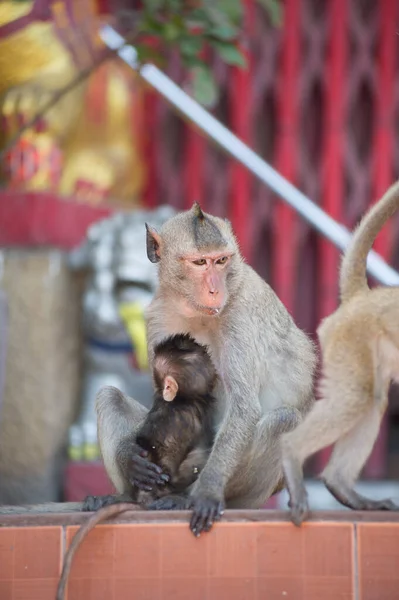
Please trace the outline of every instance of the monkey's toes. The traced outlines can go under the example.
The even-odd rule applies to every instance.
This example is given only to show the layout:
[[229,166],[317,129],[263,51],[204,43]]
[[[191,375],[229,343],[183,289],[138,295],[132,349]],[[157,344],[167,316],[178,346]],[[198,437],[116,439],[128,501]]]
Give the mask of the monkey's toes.
[[183,496],[175,496],[171,495],[169,496],[165,496],[155,501],[148,506],[148,510],[186,510],[188,507],[188,499]]
[[85,498],[82,508],[82,511],[89,512],[94,512],[105,506],[112,504],[115,502],[114,496],[96,496],[90,495]]
[[373,510],[390,511],[397,511],[399,510],[399,506],[396,504],[390,499],[384,499],[380,501],[377,501],[376,506]]
[[299,528],[304,520],[306,520],[309,514],[309,508],[307,499],[307,495],[297,500],[291,500],[289,503],[291,518],[292,522]]

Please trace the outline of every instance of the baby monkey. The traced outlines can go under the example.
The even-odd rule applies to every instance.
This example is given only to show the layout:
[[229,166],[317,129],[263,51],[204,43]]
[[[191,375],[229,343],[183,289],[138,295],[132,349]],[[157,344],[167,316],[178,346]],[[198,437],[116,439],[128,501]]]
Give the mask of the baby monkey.
[[206,347],[199,344],[188,334],[176,334],[165,339],[154,348],[153,374],[155,387],[154,403],[136,437],[137,444],[147,452],[149,461],[161,467],[163,473],[167,475],[168,481],[163,488],[153,491],[138,490],[134,500],[147,505],[152,501],[151,507],[160,509],[167,505],[163,502],[152,502],[159,498],[171,494],[183,494],[196,479],[206,462],[212,446],[214,437],[213,423],[215,400],[213,393],[217,378],[216,371]]
[[165,339],[154,348],[153,375],[155,391],[153,404],[136,436],[136,443],[149,453],[149,460],[161,467],[168,480],[163,487],[156,486],[151,490],[141,490],[126,483],[126,488],[131,491],[121,496],[88,497],[85,502],[85,510],[98,509],[77,532],[66,554],[56,598],[62,600],[75,552],[89,532],[99,523],[109,518],[143,506],[160,510],[164,508],[188,508],[187,496],[188,488],[194,483],[207,460],[213,443],[213,418],[215,402],[213,392],[217,379],[216,371],[206,347],[197,343],[189,334],[176,334]]
[[399,209],[399,182],[396,182],[366,214],[355,231],[350,243],[344,254],[340,274],[340,305],[334,313],[323,320],[317,330],[322,354],[321,397],[297,428],[281,437],[281,443],[284,474],[290,498],[289,505],[293,522],[299,526],[308,514],[307,495],[303,480],[302,465],[308,457],[323,448],[335,443],[331,458],[321,477],[327,488],[340,503],[355,510],[398,510],[390,499],[374,500],[366,498],[355,491],[354,486],[359,474],[371,452],[379,431],[381,420],[387,408],[389,387],[392,381],[399,382],[399,287],[368,287],[366,273],[367,256],[379,231],[385,223]]
[[[155,390],[153,403],[135,437],[126,441],[126,449],[123,445],[118,453],[121,464],[128,463],[129,459],[128,445],[137,443],[148,455],[148,460],[162,469],[165,485],[152,487],[146,491],[131,485],[128,476],[129,468],[124,474],[124,493],[119,496],[112,495],[99,497],[91,496],[86,498],[83,510],[97,510],[109,504],[128,501],[138,503],[154,509],[173,508],[173,498],[180,509],[185,505],[181,501],[185,491],[197,478],[209,455],[214,438],[213,421],[215,402],[213,392],[217,379],[216,371],[206,347],[198,343],[189,334],[176,334],[166,338],[154,347],[153,378]],[[154,502],[165,496],[169,497],[162,501]]]

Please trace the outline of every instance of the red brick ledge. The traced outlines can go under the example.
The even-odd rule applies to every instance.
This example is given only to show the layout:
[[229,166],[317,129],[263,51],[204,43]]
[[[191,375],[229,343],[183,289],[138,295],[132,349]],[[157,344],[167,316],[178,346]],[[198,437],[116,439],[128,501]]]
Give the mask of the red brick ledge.
[[[161,512],[135,511],[98,526],[89,535],[77,552],[69,579],[67,600],[399,600],[399,513],[339,511],[314,511],[309,521],[299,528],[289,523],[289,511],[265,510],[228,510],[211,532],[194,539],[188,527],[189,511]],[[54,600],[65,552],[78,528],[92,513],[35,514],[0,515],[0,600]]]
[[[11,515],[0,515],[0,527],[63,526],[71,526],[83,524],[92,513],[84,512],[46,513],[30,511],[28,512]],[[340,510],[336,511],[313,511],[307,521],[313,522],[366,523],[399,523],[399,512],[381,511],[361,511]],[[144,511],[136,510],[107,520],[107,524],[124,523],[128,524],[137,523],[143,524],[160,523],[184,523],[189,521],[191,511]],[[284,511],[259,509],[261,510],[226,510],[221,522],[235,522],[239,523],[252,522],[264,523],[271,522],[290,522],[289,511]]]

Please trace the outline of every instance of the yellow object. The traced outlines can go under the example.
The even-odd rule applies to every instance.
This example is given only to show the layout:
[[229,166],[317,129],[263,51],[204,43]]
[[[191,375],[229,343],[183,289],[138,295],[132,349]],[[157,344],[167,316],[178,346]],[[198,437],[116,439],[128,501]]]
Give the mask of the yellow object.
[[83,452],[82,447],[70,446],[69,445],[68,452],[68,456],[71,461],[78,461],[82,460],[83,456]]
[[122,303],[119,308],[120,315],[125,324],[133,343],[138,365],[141,370],[146,370],[148,366],[147,342],[146,329],[144,314],[144,310],[141,304],[137,302],[131,303]]
[[[35,79],[38,74],[46,78],[48,85],[52,85],[56,88],[75,71],[71,58],[55,34],[52,23],[37,21],[0,41],[0,94],[12,87],[24,84],[28,81]],[[31,12],[32,2],[22,2],[0,1],[0,26],[11,22]]]
[[[133,208],[140,205],[146,175],[141,146],[142,116],[142,87],[138,80],[122,62],[115,60],[102,65],[87,80],[68,93],[45,114],[39,129],[31,129],[22,136],[22,140],[29,143],[29,153],[25,152],[24,145],[13,148],[6,156],[6,163],[13,165],[23,164],[24,177],[18,179],[18,189],[49,191],[95,205],[105,201],[119,206]],[[97,3],[93,0],[83,3],[79,0],[72,1],[75,26],[71,23],[63,2],[56,1],[51,4],[53,21],[34,23],[0,41],[0,111],[4,126],[0,132],[1,148],[12,139],[21,126],[39,112],[57,90],[64,87],[76,77],[78,69],[74,61],[57,34],[60,29],[79,58],[79,68],[90,65],[93,60],[86,43],[97,49],[103,45],[96,32],[101,18],[97,13]],[[30,11],[32,2],[18,3],[0,0],[0,24],[11,22]],[[29,166],[32,152],[44,157],[39,170],[30,175]],[[57,152],[62,159],[59,172],[54,178],[54,164],[46,160],[51,148],[52,156]],[[4,166],[0,165],[4,185],[14,184],[7,177]],[[82,42],[82,31],[86,32],[90,38]]]
[[83,445],[83,459],[91,462],[95,460],[99,457],[99,448],[98,444],[91,443],[87,443]]

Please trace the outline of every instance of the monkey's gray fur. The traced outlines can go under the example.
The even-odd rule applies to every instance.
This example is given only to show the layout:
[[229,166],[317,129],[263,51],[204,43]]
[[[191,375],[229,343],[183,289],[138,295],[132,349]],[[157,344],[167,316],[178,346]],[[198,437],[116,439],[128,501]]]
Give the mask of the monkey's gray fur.
[[[229,222],[200,211],[197,205],[190,210],[180,213],[165,223],[159,233],[147,225],[147,250],[149,259],[159,266],[159,288],[146,313],[150,366],[152,362],[154,345],[169,335],[177,333],[189,333],[197,341],[208,346],[221,381],[215,392],[218,404],[218,417],[215,421],[216,439],[207,463],[190,491],[194,513],[197,505],[225,504],[229,508],[259,508],[284,485],[279,440],[281,434],[295,428],[314,403],[313,388],[316,359],[313,343],[296,325],[272,289],[243,260]],[[126,466],[129,462],[128,450],[146,414],[146,408],[113,387],[105,387],[98,392],[97,403],[99,441],[105,466],[111,480],[121,495],[126,489]],[[200,511],[203,516],[202,522],[191,529],[203,530],[211,519],[206,509]],[[200,239],[202,229],[205,237]]]

